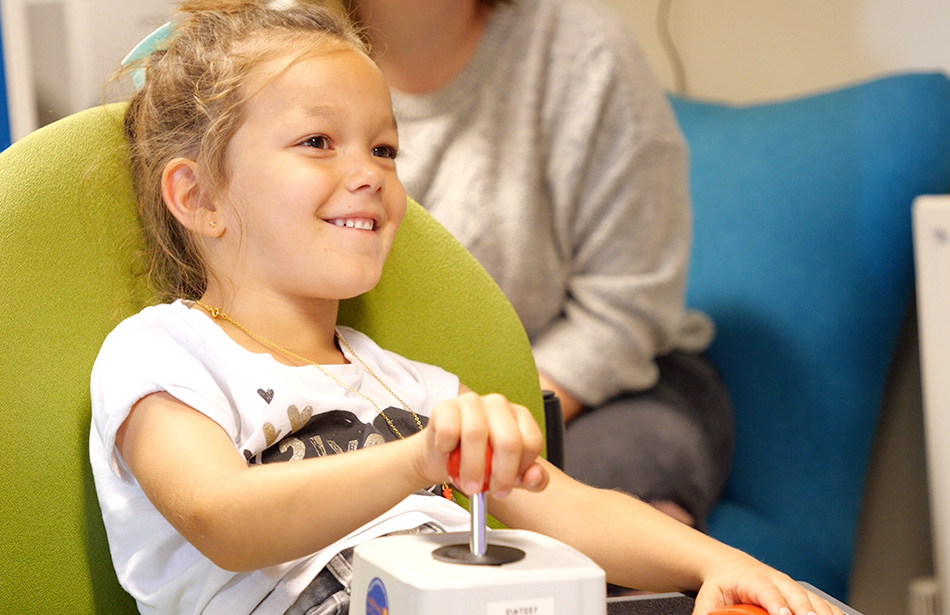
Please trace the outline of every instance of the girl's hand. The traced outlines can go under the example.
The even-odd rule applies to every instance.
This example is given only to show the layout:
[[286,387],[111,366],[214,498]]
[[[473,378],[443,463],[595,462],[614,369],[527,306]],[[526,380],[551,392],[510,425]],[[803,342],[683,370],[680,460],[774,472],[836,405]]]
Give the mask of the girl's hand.
[[510,402],[501,395],[481,396],[467,390],[454,399],[441,402],[432,411],[427,427],[421,434],[421,445],[413,461],[416,471],[434,484],[448,479],[447,462],[449,454],[457,448],[461,447],[460,482],[459,489],[468,495],[479,491],[484,481],[486,448],[490,444],[493,450],[489,492],[497,499],[503,499],[516,487],[538,492],[547,485],[548,473],[536,462],[544,444],[542,433],[530,411],[524,407]]
[[745,555],[736,561],[719,566],[704,582],[697,596],[693,615],[705,615],[719,608],[735,604],[746,604],[761,605],[771,615],[843,615],[841,610],[803,587],[791,578]]

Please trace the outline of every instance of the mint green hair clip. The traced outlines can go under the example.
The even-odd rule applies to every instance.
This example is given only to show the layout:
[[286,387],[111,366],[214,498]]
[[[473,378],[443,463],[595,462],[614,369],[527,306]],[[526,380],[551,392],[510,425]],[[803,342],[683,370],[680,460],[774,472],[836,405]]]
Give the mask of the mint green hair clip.
[[163,48],[174,35],[177,28],[174,23],[168,22],[156,29],[135,46],[122,61],[122,66],[127,66],[133,64],[139,64],[137,68],[132,69],[131,74],[133,85],[137,91],[145,85],[146,73],[143,61],[155,51]]

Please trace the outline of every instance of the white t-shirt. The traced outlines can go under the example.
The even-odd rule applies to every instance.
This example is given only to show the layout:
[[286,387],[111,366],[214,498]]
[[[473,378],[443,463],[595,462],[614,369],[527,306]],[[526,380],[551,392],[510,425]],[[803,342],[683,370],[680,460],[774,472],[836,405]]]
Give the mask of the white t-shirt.
[[[432,522],[449,532],[467,529],[469,518],[465,510],[444,498],[422,493],[410,495],[390,511],[327,548],[308,557],[248,573],[232,573],[214,565],[178,533],[151,504],[117,452],[114,437],[135,403],[148,394],[163,390],[220,424],[251,465],[340,453],[397,439],[373,406],[311,366],[288,367],[268,355],[250,352],[236,343],[202,311],[179,302],[150,307],[121,323],[105,340],[93,369],[91,382],[92,418],[89,454],[115,569],[122,586],[136,599],[141,613],[209,614],[282,613],[336,552],[374,537]],[[435,402],[458,395],[459,378],[433,366],[411,361],[379,347],[365,335],[342,326],[338,330],[359,357],[425,422]],[[323,366],[338,378],[376,401],[405,437],[419,430],[414,418],[343,348],[349,364]]]

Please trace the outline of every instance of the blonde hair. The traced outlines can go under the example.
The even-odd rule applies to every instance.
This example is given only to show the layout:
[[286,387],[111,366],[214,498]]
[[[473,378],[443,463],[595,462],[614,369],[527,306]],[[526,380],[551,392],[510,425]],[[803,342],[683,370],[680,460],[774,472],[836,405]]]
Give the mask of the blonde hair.
[[288,59],[283,69],[305,57],[342,50],[369,51],[353,24],[340,12],[306,0],[184,0],[176,11],[180,15],[173,38],[165,48],[153,52],[140,64],[126,69],[145,68],[145,85],[132,96],[125,117],[125,135],[129,146],[133,180],[137,191],[139,214],[145,236],[146,275],[151,288],[162,298],[199,298],[206,288],[208,272],[194,237],[175,219],[164,204],[161,185],[164,167],[178,156],[194,160],[206,196],[213,197],[228,181],[225,155],[228,144],[244,119],[246,100],[253,94],[243,87],[252,73],[274,59]]

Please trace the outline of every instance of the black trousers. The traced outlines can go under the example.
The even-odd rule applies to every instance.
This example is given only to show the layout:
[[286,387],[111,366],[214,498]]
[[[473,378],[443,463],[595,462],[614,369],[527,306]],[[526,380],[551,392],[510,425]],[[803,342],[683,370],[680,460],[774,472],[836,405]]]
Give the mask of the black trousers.
[[677,503],[696,519],[698,527],[704,527],[705,518],[720,494],[730,470],[734,440],[732,404],[717,371],[705,357],[682,352],[674,352],[659,359],[659,381],[654,387],[646,391],[621,395],[583,413],[568,423],[565,436],[565,471],[575,478],[592,486],[622,490],[646,500],[669,500]]

